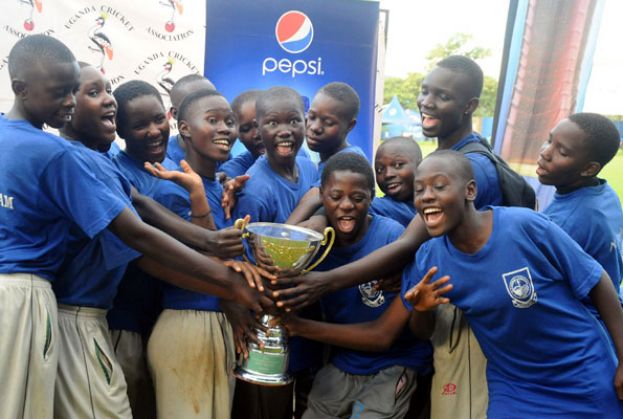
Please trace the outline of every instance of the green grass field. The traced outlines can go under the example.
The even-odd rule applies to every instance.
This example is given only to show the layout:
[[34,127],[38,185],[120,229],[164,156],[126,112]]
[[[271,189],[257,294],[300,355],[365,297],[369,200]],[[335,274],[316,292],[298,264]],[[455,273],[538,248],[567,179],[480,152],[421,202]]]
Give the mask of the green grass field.
[[[600,174],[599,177],[606,179],[613,189],[617,192],[619,199],[623,201],[623,149],[620,149],[612,161],[607,165],[605,167]],[[436,149],[436,141],[418,141],[424,156],[427,155]],[[522,170],[523,174],[526,175],[534,174],[534,170],[530,169],[526,170]]]

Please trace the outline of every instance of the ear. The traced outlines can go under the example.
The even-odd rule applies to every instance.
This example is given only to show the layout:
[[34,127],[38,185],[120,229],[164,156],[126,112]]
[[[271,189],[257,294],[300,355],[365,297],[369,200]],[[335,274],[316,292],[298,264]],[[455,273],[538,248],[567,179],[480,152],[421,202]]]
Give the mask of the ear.
[[178,108],[171,106],[169,112],[172,118],[173,118],[177,120],[177,109]]
[[479,97],[475,97],[470,99],[466,105],[464,112],[464,114],[468,115],[472,115],[478,107],[479,105]]
[[191,136],[190,129],[186,121],[182,120],[183,121],[178,121],[178,130],[184,141],[188,141],[189,140]]
[[465,194],[465,198],[467,201],[474,202],[476,198],[477,194],[477,187],[476,183],[474,179],[471,179],[466,185]]
[[356,119],[352,119],[349,123],[347,127],[346,131],[347,135],[356,125],[357,121]]
[[602,167],[602,166],[599,162],[593,161],[589,161],[586,165],[584,169],[579,173],[583,177],[592,177],[597,175],[600,171]]
[[12,90],[15,96],[21,98],[19,99],[23,99],[26,97],[27,93],[27,85],[25,81],[18,79],[12,79],[11,84]]

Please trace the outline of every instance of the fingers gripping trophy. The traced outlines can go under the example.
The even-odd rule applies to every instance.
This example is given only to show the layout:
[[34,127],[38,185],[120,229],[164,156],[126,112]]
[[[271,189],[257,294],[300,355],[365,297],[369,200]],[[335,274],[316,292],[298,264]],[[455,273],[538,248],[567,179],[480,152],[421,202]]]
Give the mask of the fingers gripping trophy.
[[[252,253],[255,265],[281,276],[295,275],[311,271],[328,255],[335,239],[335,233],[332,227],[327,227],[322,234],[310,229],[284,224],[260,222],[245,225],[245,221],[240,219],[235,222],[235,227],[243,230],[243,237]],[[248,356],[234,371],[235,376],[245,381],[268,386],[282,386],[290,383],[292,379],[288,372],[288,357],[287,332],[283,326],[273,322],[274,314],[263,314],[260,320],[262,328],[255,329],[259,340],[263,343],[263,347],[253,342],[248,343]],[[317,254],[322,246],[326,246],[323,254],[314,261]]]

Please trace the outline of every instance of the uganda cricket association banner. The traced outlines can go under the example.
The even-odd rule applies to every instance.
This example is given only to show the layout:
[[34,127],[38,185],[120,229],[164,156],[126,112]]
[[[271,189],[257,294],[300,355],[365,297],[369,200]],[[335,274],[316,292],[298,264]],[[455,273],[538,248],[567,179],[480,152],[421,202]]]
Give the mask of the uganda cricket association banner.
[[205,1],[157,0],[138,0],[134,1],[120,0],[96,1],[70,0],[2,0],[2,12],[0,18],[0,40],[0,112],[9,111],[13,101],[8,72],[8,53],[17,40],[31,34],[47,34],[59,39],[69,47],[79,61],[84,61],[97,67],[111,80],[113,87],[131,79],[142,79],[156,86],[162,94],[168,109],[168,91],[175,81],[186,74],[203,73],[205,32]]

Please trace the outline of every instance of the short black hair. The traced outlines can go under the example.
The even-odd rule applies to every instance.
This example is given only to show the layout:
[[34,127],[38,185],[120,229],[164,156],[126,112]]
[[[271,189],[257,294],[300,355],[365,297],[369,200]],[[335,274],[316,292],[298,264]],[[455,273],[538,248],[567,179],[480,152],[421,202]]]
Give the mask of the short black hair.
[[569,120],[575,123],[586,135],[587,147],[591,156],[591,160],[599,162],[602,167],[608,163],[616,154],[619,148],[621,135],[614,123],[604,116],[596,113],[576,113],[569,116]]
[[338,171],[348,171],[363,175],[371,192],[371,196],[374,197],[375,193],[375,183],[373,170],[366,158],[357,153],[344,152],[335,154],[328,159],[321,176],[321,188],[325,187],[328,180],[332,173]]
[[420,147],[414,139],[408,137],[400,136],[396,136],[385,140],[381,143],[377,150],[377,155],[384,146],[395,144],[400,145],[405,147],[407,154],[416,165],[422,161],[422,152]]
[[[198,81],[204,81],[208,85],[201,88],[201,90],[206,89],[216,90],[216,88],[212,82],[203,76],[199,74],[193,73],[184,76],[177,80],[171,89],[170,94],[170,98],[172,102],[172,106],[176,107],[177,96],[179,96],[180,91],[184,89],[187,86]],[[184,99],[183,96],[180,100],[178,105],[181,106],[181,102]]]
[[261,93],[256,102],[256,114],[258,118],[269,110],[269,104],[273,101],[285,101],[289,100],[294,102],[302,113],[304,114],[305,107],[303,99],[297,91],[289,87],[281,86],[273,87]]
[[63,64],[76,62],[75,56],[67,46],[55,38],[45,35],[38,34],[27,36],[17,41],[10,51],[8,59],[8,67],[10,78],[18,77],[19,73],[34,66],[44,66],[50,63],[59,63]]
[[342,114],[349,122],[357,117],[360,107],[360,99],[357,93],[349,84],[342,82],[331,82],[320,88],[317,94],[321,93],[343,103],[345,107]]
[[238,115],[240,114],[242,106],[246,103],[252,101],[256,103],[258,98],[262,93],[264,91],[257,89],[252,89],[243,92],[234,98],[231,104],[232,109],[235,114]]
[[481,67],[473,60],[465,56],[456,55],[452,55],[443,59],[437,63],[437,67],[443,68],[465,75],[469,81],[468,86],[470,98],[475,97],[479,98],[482,92],[484,76]]
[[453,161],[451,166],[459,177],[467,182],[474,179],[473,169],[469,159],[461,152],[453,150],[437,150],[427,156],[423,161],[438,158]]
[[188,114],[189,114],[193,104],[194,104],[203,98],[213,96],[222,96],[222,94],[215,90],[211,89],[203,89],[196,91],[189,94],[183,99],[180,105],[178,112],[178,121],[186,120]]
[[145,81],[139,80],[131,80],[118,86],[113,92],[117,104],[116,125],[120,131],[125,129],[127,122],[127,106],[129,102],[139,97],[148,96],[153,96],[164,106],[161,95],[155,87]]

